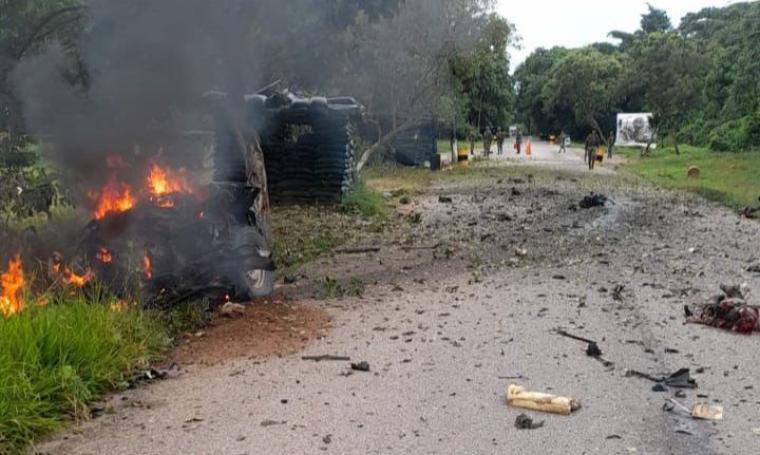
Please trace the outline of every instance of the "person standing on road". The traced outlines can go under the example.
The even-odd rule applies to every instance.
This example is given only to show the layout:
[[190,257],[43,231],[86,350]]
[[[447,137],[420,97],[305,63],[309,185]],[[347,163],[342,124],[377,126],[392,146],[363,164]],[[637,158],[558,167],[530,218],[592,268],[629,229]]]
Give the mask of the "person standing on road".
[[506,136],[504,132],[502,130],[500,126],[497,130],[496,136],[497,148],[498,155],[502,155],[503,154],[503,150],[505,139],[506,141]]
[[585,148],[586,152],[585,157],[588,163],[590,170],[593,170],[594,165],[594,161],[596,158],[596,151],[600,144],[600,137],[596,131],[592,131],[587,137],[585,143]]
[[517,155],[521,154],[522,143],[523,137],[521,131],[517,129],[515,137],[515,147]]
[[475,129],[473,128],[472,127],[469,131],[468,138],[470,142],[470,157],[474,157],[475,153],[475,149],[476,143],[478,139],[478,135]]
[[484,153],[486,157],[490,156],[491,150],[491,146],[493,142],[493,136],[490,127],[487,127],[485,132],[483,136],[484,148]]
[[565,153],[567,152],[566,147],[567,136],[564,130],[561,130],[561,132],[558,138],[559,144],[560,146],[559,153]]
[[607,141],[608,153],[608,159],[611,159],[613,155],[613,149],[615,145],[616,139],[615,135],[613,131],[610,131]]

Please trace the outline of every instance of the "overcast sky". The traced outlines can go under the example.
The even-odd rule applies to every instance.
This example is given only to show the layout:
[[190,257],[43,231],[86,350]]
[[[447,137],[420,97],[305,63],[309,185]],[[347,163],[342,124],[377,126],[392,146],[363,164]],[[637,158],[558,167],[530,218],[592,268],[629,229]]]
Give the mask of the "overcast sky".
[[[512,51],[513,68],[523,61],[532,51],[539,47],[550,47],[557,45],[568,47],[577,47],[595,42],[607,40],[606,34],[612,30],[634,31],[638,28],[641,14],[647,10],[646,0],[499,0],[499,12],[517,26],[518,33],[522,36],[522,50]],[[674,25],[678,25],[681,18],[687,13],[711,6],[723,6],[734,2],[727,0],[649,0],[652,5],[667,11]]]

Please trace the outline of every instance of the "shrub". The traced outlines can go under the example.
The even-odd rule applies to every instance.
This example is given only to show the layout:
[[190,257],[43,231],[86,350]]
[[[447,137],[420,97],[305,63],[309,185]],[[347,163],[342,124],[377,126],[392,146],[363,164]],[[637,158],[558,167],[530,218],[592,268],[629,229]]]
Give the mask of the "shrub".
[[742,131],[742,122],[738,121],[729,121],[718,126],[710,132],[708,145],[711,150],[718,152],[739,151],[744,149],[744,143]]
[[343,210],[349,212],[358,213],[366,217],[381,216],[385,214],[385,203],[382,195],[368,188],[363,180],[357,179],[354,183],[351,189],[345,197],[342,203]]
[[760,148],[760,109],[757,112],[744,118],[742,128],[742,139],[744,148],[748,150]]

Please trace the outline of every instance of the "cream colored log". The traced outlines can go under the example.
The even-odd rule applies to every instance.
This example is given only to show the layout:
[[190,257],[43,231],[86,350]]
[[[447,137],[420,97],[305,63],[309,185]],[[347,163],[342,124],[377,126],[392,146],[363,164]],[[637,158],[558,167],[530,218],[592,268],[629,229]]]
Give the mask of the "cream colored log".
[[692,417],[696,419],[709,420],[722,420],[724,413],[724,407],[716,405],[714,406],[704,403],[697,403],[693,408],[691,413]]
[[569,415],[576,410],[580,409],[581,405],[579,401],[571,398],[535,392],[530,392],[521,387],[513,384],[508,387],[507,394],[507,402],[508,406],[545,412],[564,415]]

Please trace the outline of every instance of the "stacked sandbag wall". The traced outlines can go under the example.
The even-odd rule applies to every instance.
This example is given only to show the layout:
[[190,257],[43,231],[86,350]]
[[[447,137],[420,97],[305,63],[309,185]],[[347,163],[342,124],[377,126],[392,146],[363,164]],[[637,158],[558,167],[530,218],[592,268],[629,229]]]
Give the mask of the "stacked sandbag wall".
[[357,102],[350,98],[301,98],[280,95],[268,98],[260,96],[248,99],[249,109],[249,122],[260,131],[267,172],[270,200],[274,203],[340,202],[353,183],[355,163],[354,120],[359,111]]

